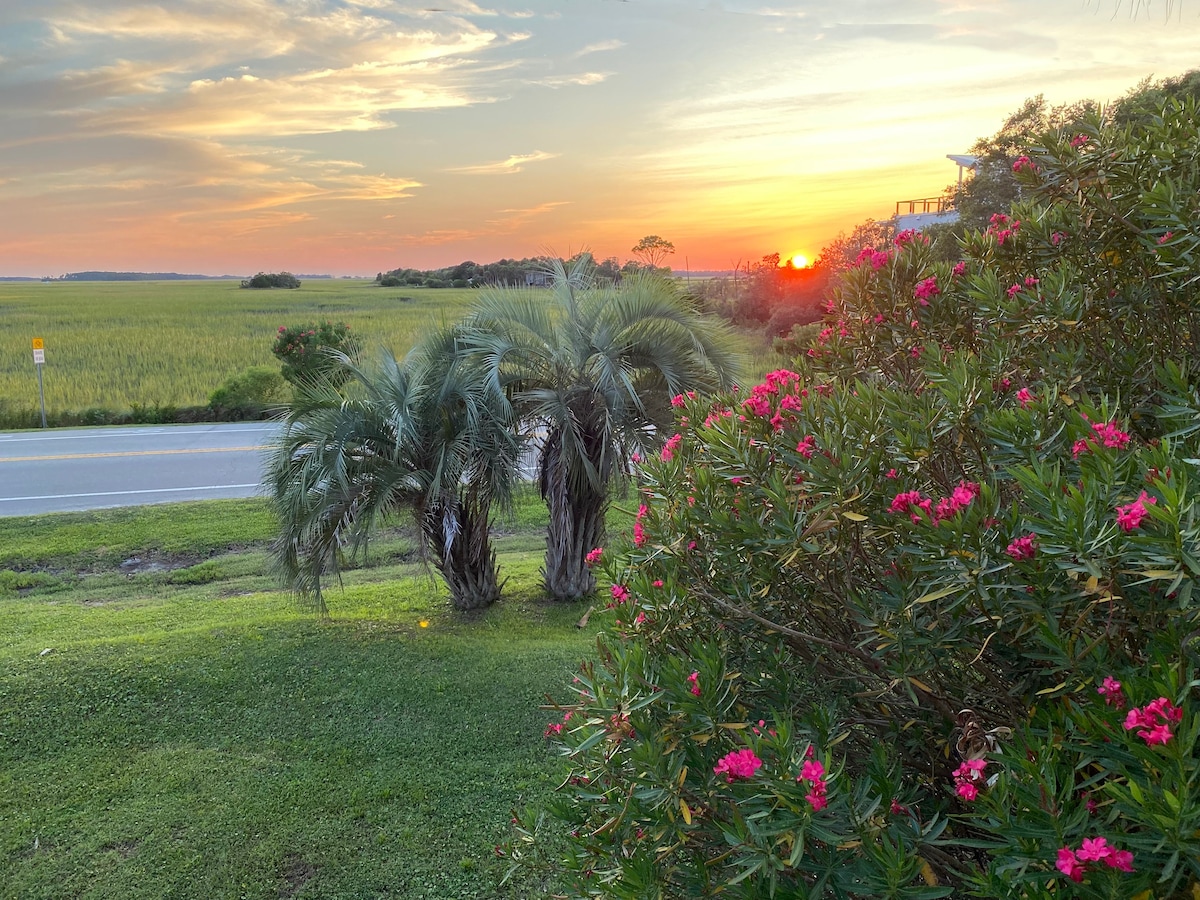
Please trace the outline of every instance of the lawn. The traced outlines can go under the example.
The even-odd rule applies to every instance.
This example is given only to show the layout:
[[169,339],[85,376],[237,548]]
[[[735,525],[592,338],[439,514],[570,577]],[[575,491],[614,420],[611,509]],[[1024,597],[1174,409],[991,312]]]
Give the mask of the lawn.
[[245,290],[235,281],[213,281],[0,283],[0,317],[7,325],[0,333],[0,411],[38,407],[37,383],[31,348],[33,337],[45,340],[44,390],[48,411],[79,411],[96,406],[123,411],[135,407],[202,405],[225,379],[253,365],[278,366],[269,349],[279,326],[327,319],[347,322],[369,348],[386,345],[399,354],[408,349],[421,329],[440,321],[458,321],[474,296],[470,290],[411,288],[379,288],[369,281],[305,280],[297,290]]
[[[560,695],[595,634],[573,627],[582,610],[544,603],[537,585],[543,539],[536,504],[526,497],[498,543],[509,582],[504,602],[469,619],[450,611],[442,586],[422,573],[403,529],[383,535],[369,565],[347,572],[343,589],[329,592],[332,620],[320,621],[275,586],[266,570],[266,544],[274,527],[260,502],[240,501],[0,520],[0,700],[0,896],[16,898],[471,898],[544,896],[547,887],[528,880],[498,887],[505,865],[493,848],[505,839],[512,806],[550,792],[560,765],[540,735],[550,715],[537,708],[548,692]],[[232,536],[221,542],[217,522]]]

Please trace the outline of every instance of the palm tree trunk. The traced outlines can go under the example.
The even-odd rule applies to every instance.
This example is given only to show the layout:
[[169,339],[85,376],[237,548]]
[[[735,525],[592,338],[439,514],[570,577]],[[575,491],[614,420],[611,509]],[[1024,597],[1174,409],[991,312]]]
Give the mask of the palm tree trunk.
[[453,513],[457,518],[458,531],[447,546],[444,527],[445,518],[451,512],[440,507],[436,514],[424,516],[423,527],[425,539],[434,561],[434,565],[447,585],[454,608],[463,611],[485,608],[499,599],[503,584],[500,580],[496,553],[490,543],[488,510],[473,509],[469,503],[457,505]]
[[592,595],[596,588],[596,581],[585,560],[586,554],[602,543],[604,534],[604,514],[607,503],[606,494],[597,491],[586,478],[580,478],[572,485],[566,463],[558,446],[552,441],[546,446],[541,473],[541,492],[549,511],[547,548],[543,575],[547,592],[557,601],[576,601]]

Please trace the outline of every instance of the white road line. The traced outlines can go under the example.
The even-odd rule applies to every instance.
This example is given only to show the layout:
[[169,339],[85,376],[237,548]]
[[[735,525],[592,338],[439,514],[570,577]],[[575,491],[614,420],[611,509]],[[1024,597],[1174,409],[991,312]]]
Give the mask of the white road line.
[[156,489],[143,489],[119,491],[67,494],[0,498],[0,503],[11,502],[52,500],[94,497],[121,496],[143,494],[170,493],[250,488],[259,488],[261,484],[237,484]]

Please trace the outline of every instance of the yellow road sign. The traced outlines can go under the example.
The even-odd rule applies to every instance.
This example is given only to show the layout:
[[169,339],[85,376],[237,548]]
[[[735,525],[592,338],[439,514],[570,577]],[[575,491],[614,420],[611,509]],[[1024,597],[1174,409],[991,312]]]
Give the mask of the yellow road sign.
[[32,338],[32,349],[36,350],[40,350],[44,349],[44,342],[42,338]]

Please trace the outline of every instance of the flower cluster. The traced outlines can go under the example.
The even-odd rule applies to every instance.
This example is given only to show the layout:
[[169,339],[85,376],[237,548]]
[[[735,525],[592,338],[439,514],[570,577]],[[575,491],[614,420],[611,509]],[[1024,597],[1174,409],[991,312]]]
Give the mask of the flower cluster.
[[963,762],[953,773],[956,794],[962,799],[973,802],[979,794],[979,787],[984,781],[983,772],[987,765],[987,761],[983,759],[971,759]]
[[1110,705],[1120,709],[1124,707],[1125,701],[1121,682],[1115,679],[1110,676],[1106,676],[1103,680],[1102,685],[1097,689],[1097,693],[1105,699],[1106,705]]
[[1143,490],[1137,499],[1129,504],[1121,505],[1116,507],[1118,526],[1124,531],[1128,533],[1140,527],[1142,521],[1148,514],[1147,504],[1156,505],[1156,498],[1149,495]]
[[1169,726],[1181,721],[1183,712],[1181,708],[1172,704],[1166,697],[1160,697],[1141,708],[1132,708],[1127,715],[1124,725],[1126,731],[1133,731],[1149,745],[1168,743],[1174,735]]
[[590,567],[593,566],[600,561],[603,553],[603,548],[597,547],[587,553],[585,557],[585,564]]
[[1093,443],[1100,444],[1107,448],[1123,450],[1127,448],[1130,441],[1130,435],[1122,430],[1113,422],[1091,424],[1093,435],[1089,438],[1080,439],[1074,442],[1072,449],[1073,457],[1077,458],[1084,452],[1090,451]]
[[810,434],[805,436],[802,440],[799,441],[796,447],[796,451],[805,459],[812,459],[815,449],[815,440],[814,436]]
[[717,775],[724,775],[728,783],[732,783],[736,779],[751,779],[763,764],[750,747],[732,752],[721,758],[713,771]]
[[630,596],[630,592],[626,586],[619,584],[613,584],[611,587],[611,594],[614,602],[618,604],[626,602]]
[[1012,166],[1012,171],[1016,174],[1026,171],[1033,173],[1037,173],[1037,165],[1026,155],[1022,155],[1015,160]]
[[[809,792],[805,797],[815,811],[820,811],[828,805],[827,793],[828,783],[824,777],[825,771],[823,764],[819,760],[807,759],[802,766],[801,774],[797,777],[797,781],[807,781],[810,786]],[[809,756],[812,751],[811,746],[808,751]]]
[[889,511],[896,513],[908,513],[914,524],[920,523],[923,514],[932,519],[935,525],[944,520],[952,517],[968,506],[979,493],[979,484],[963,481],[949,495],[938,500],[935,509],[933,499],[925,497],[917,490],[898,493],[892,500]]
[[930,299],[939,295],[941,291],[937,283],[936,277],[928,277],[917,284],[914,290],[914,298],[923,306],[927,306]]
[[682,434],[676,433],[670,438],[665,443],[660,454],[663,461],[671,461],[674,457],[675,452],[678,448],[682,441]]
[[1089,862],[1103,862],[1109,867],[1124,872],[1133,872],[1133,855],[1130,851],[1118,849],[1110,845],[1104,837],[1084,838],[1080,850],[1074,850],[1066,845],[1058,851],[1056,868],[1075,882],[1082,882]]
[[689,689],[691,694],[695,696],[701,696],[701,689],[699,683],[699,671],[694,671],[688,676],[687,680],[691,686]]
[[633,542],[636,547],[642,547],[646,541],[646,536],[642,521],[649,511],[647,504],[640,504],[633,528]]
[[687,400],[694,399],[695,395],[695,391],[689,391],[684,394],[678,394],[672,397],[670,401],[672,407],[678,408],[684,406]]
[[990,219],[986,234],[995,236],[998,246],[1003,246],[1007,240],[1016,237],[1022,224],[1019,220],[1010,220],[1008,216],[1002,213],[995,213]]
[[857,256],[853,264],[855,267],[869,262],[874,270],[878,270],[888,263],[891,257],[890,251],[885,250],[881,251],[877,251],[872,247],[864,247]]
[[928,245],[930,241],[928,237],[918,230],[914,229],[907,229],[898,233],[893,241],[894,245],[898,248],[902,248],[906,245],[919,242]]
[[1031,533],[1017,538],[1010,542],[1006,549],[1007,555],[1014,560],[1018,561],[1033,558],[1036,554],[1037,546],[1035,533]]
[[780,369],[768,373],[763,382],[752,388],[750,396],[742,404],[744,409],[749,413],[762,418],[768,418],[775,432],[782,431],[785,412],[792,413],[798,412],[802,407],[802,399],[808,393],[799,388],[799,376],[794,372],[784,369]]

